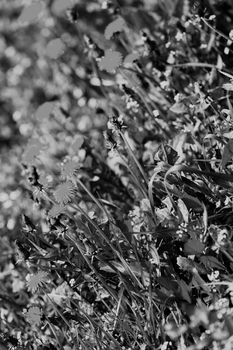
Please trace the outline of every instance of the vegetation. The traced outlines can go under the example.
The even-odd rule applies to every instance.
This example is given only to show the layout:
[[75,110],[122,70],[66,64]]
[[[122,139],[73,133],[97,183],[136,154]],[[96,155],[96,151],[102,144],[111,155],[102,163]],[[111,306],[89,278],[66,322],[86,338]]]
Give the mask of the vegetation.
[[1,244],[0,267],[0,349],[52,350],[57,349],[72,350],[81,349],[168,350],[233,349],[233,164],[233,76],[231,71],[233,55],[233,5],[231,1],[151,0],[88,1],[84,0],[0,0],[1,27],[0,50],[1,117],[0,122],[1,166],[0,205]]

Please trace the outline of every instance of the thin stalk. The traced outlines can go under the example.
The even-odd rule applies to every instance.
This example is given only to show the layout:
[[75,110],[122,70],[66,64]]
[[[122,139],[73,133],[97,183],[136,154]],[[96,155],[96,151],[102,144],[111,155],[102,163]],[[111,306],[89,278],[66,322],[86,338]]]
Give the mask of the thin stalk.
[[109,293],[115,300],[116,301],[118,301],[117,297],[113,291],[114,290],[111,290],[105,282],[103,278],[100,276],[98,272],[83,253],[78,243],[80,243],[80,242],[77,238],[75,239],[79,242],[77,243],[68,233],[67,236],[73,243],[88,265],[94,273],[98,277],[102,284],[103,285],[104,285],[106,289]]
[[148,185],[148,180],[145,173],[137,159],[134,154],[123,132],[121,131],[119,131],[120,134],[127,148],[130,155],[133,159],[141,174],[144,180],[146,185]]
[[[89,323],[91,323],[94,328],[97,328],[99,326],[94,319],[91,319],[84,311],[80,309],[79,305],[77,305],[75,301],[72,300],[72,302],[77,308],[80,312],[81,315],[85,318],[86,318]],[[101,331],[114,342],[116,346],[119,346],[119,344],[113,336],[108,332],[102,328]],[[97,317],[99,316],[94,312]]]
[[138,187],[140,191],[143,196],[143,198],[147,198],[147,194],[145,190],[142,188],[141,184],[138,179],[134,173],[131,169],[129,165],[127,163],[123,158],[122,155],[119,154],[121,158],[124,163],[124,164],[129,171],[131,175],[134,180],[135,183]]
[[102,204],[101,206],[101,204],[97,198],[95,198],[95,197],[82,182],[82,181],[77,178],[72,178],[74,183],[76,183],[76,184],[78,188],[78,185],[84,189],[84,190],[89,196],[102,212],[103,210],[106,215],[108,218],[108,214],[106,210]]
[[231,43],[232,45],[232,39],[231,41],[230,37],[226,36],[225,34],[218,30],[208,23],[206,19],[202,17],[201,16],[201,20],[212,30],[216,33],[218,34],[226,40],[228,41],[228,39]]
[[62,350],[63,348],[63,347],[60,341],[59,340],[53,325],[51,323],[47,317],[46,315],[46,320],[51,330],[54,335],[55,339],[56,337],[57,344],[58,344],[60,349]]
[[66,319],[58,309],[53,301],[49,296],[47,292],[45,291],[43,287],[40,287],[42,291],[43,291],[46,296],[50,301],[53,306],[53,307],[55,310],[63,320],[66,325],[67,325],[70,330],[71,330],[71,326],[70,325]]

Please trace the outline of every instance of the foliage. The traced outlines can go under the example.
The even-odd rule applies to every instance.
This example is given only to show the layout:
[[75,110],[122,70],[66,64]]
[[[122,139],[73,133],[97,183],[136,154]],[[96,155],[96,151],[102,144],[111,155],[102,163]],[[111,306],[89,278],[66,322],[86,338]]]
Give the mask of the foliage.
[[233,77],[231,73],[233,41],[233,7],[230,1],[156,0],[98,1],[70,0],[30,1],[3,0],[0,4],[1,28],[0,53],[1,114],[0,143],[2,147],[1,158],[0,218],[1,232],[0,282],[1,330],[0,348],[25,349],[109,349],[164,350],[231,349],[233,333],[233,248],[232,191],[233,173],[232,162],[233,118],[232,95]]

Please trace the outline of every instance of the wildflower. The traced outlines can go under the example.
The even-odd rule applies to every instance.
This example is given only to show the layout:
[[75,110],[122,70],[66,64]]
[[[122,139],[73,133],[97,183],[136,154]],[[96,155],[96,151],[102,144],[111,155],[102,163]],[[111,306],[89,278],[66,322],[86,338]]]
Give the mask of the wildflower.
[[36,306],[34,307],[30,307],[26,314],[25,314],[27,321],[31,324],[35,325],[35,326],[40,324],[41,323],[41,319],[42,313],[40,309],[38,309],[40,308]]
[[178,257],[177,258],[177,263],[180,268],[185,271],[190,271],[192,270],[194,265],[193,264],[191,260],[187,258],[180,256]]
[[48,215],[50,218],[55,218],[59,216],[60,214],[64,212],[65,207],[63,205],[57,204],[55,205],[49,210]]
[[114,35],[113,34],[123,31],[125,24],[125,23],[124,19],[120,17],[112,22],[106,27],[104,35],[107,40],[112,39],[110,38]]
[[27,283],[28,287],[28,290],[33,293],[37,291],[38,287],[42,285],[45,281],[46,282],[48,274],[44,271],[40,271],[33,275],[32,275]]
[[53,59],[57,59],[60,55],[61,56],[65,49],[65,46],[61,39],[57,38],[58,39],[54,39],[49,42],[46,48],[46,53],[49,57]]
[[57,202],[61,204],[67,204],[70,200],[72,197],[74,193],[74,186],[72,182],[70,181],[66,181],[68,182],[64,182],[57,186],[57,187],[54,193],[54,196]]
[[114,73],[117,68],[121,65],[122,61],[122,56],[120,52],[111,50],[112,49],[109,49],[105,51],[105,54],[99,62],[99,67],[101,70],[105,70],[110,73]]
[[69,160],[67,162],[63,164],[61,173],[62,177],[70,177],[74,176],[78,168],[80,168],[80,167],[77,161]]

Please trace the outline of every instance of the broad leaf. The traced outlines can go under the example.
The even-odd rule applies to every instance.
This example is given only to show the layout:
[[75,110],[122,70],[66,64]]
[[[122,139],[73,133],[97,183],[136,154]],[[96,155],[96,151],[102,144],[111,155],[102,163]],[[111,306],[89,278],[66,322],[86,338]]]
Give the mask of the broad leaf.
[[205,245],[197,239],[190,239],[185,243],[184,248],[184,252],[188,255],[198,255],[202,253],[205,247]]

